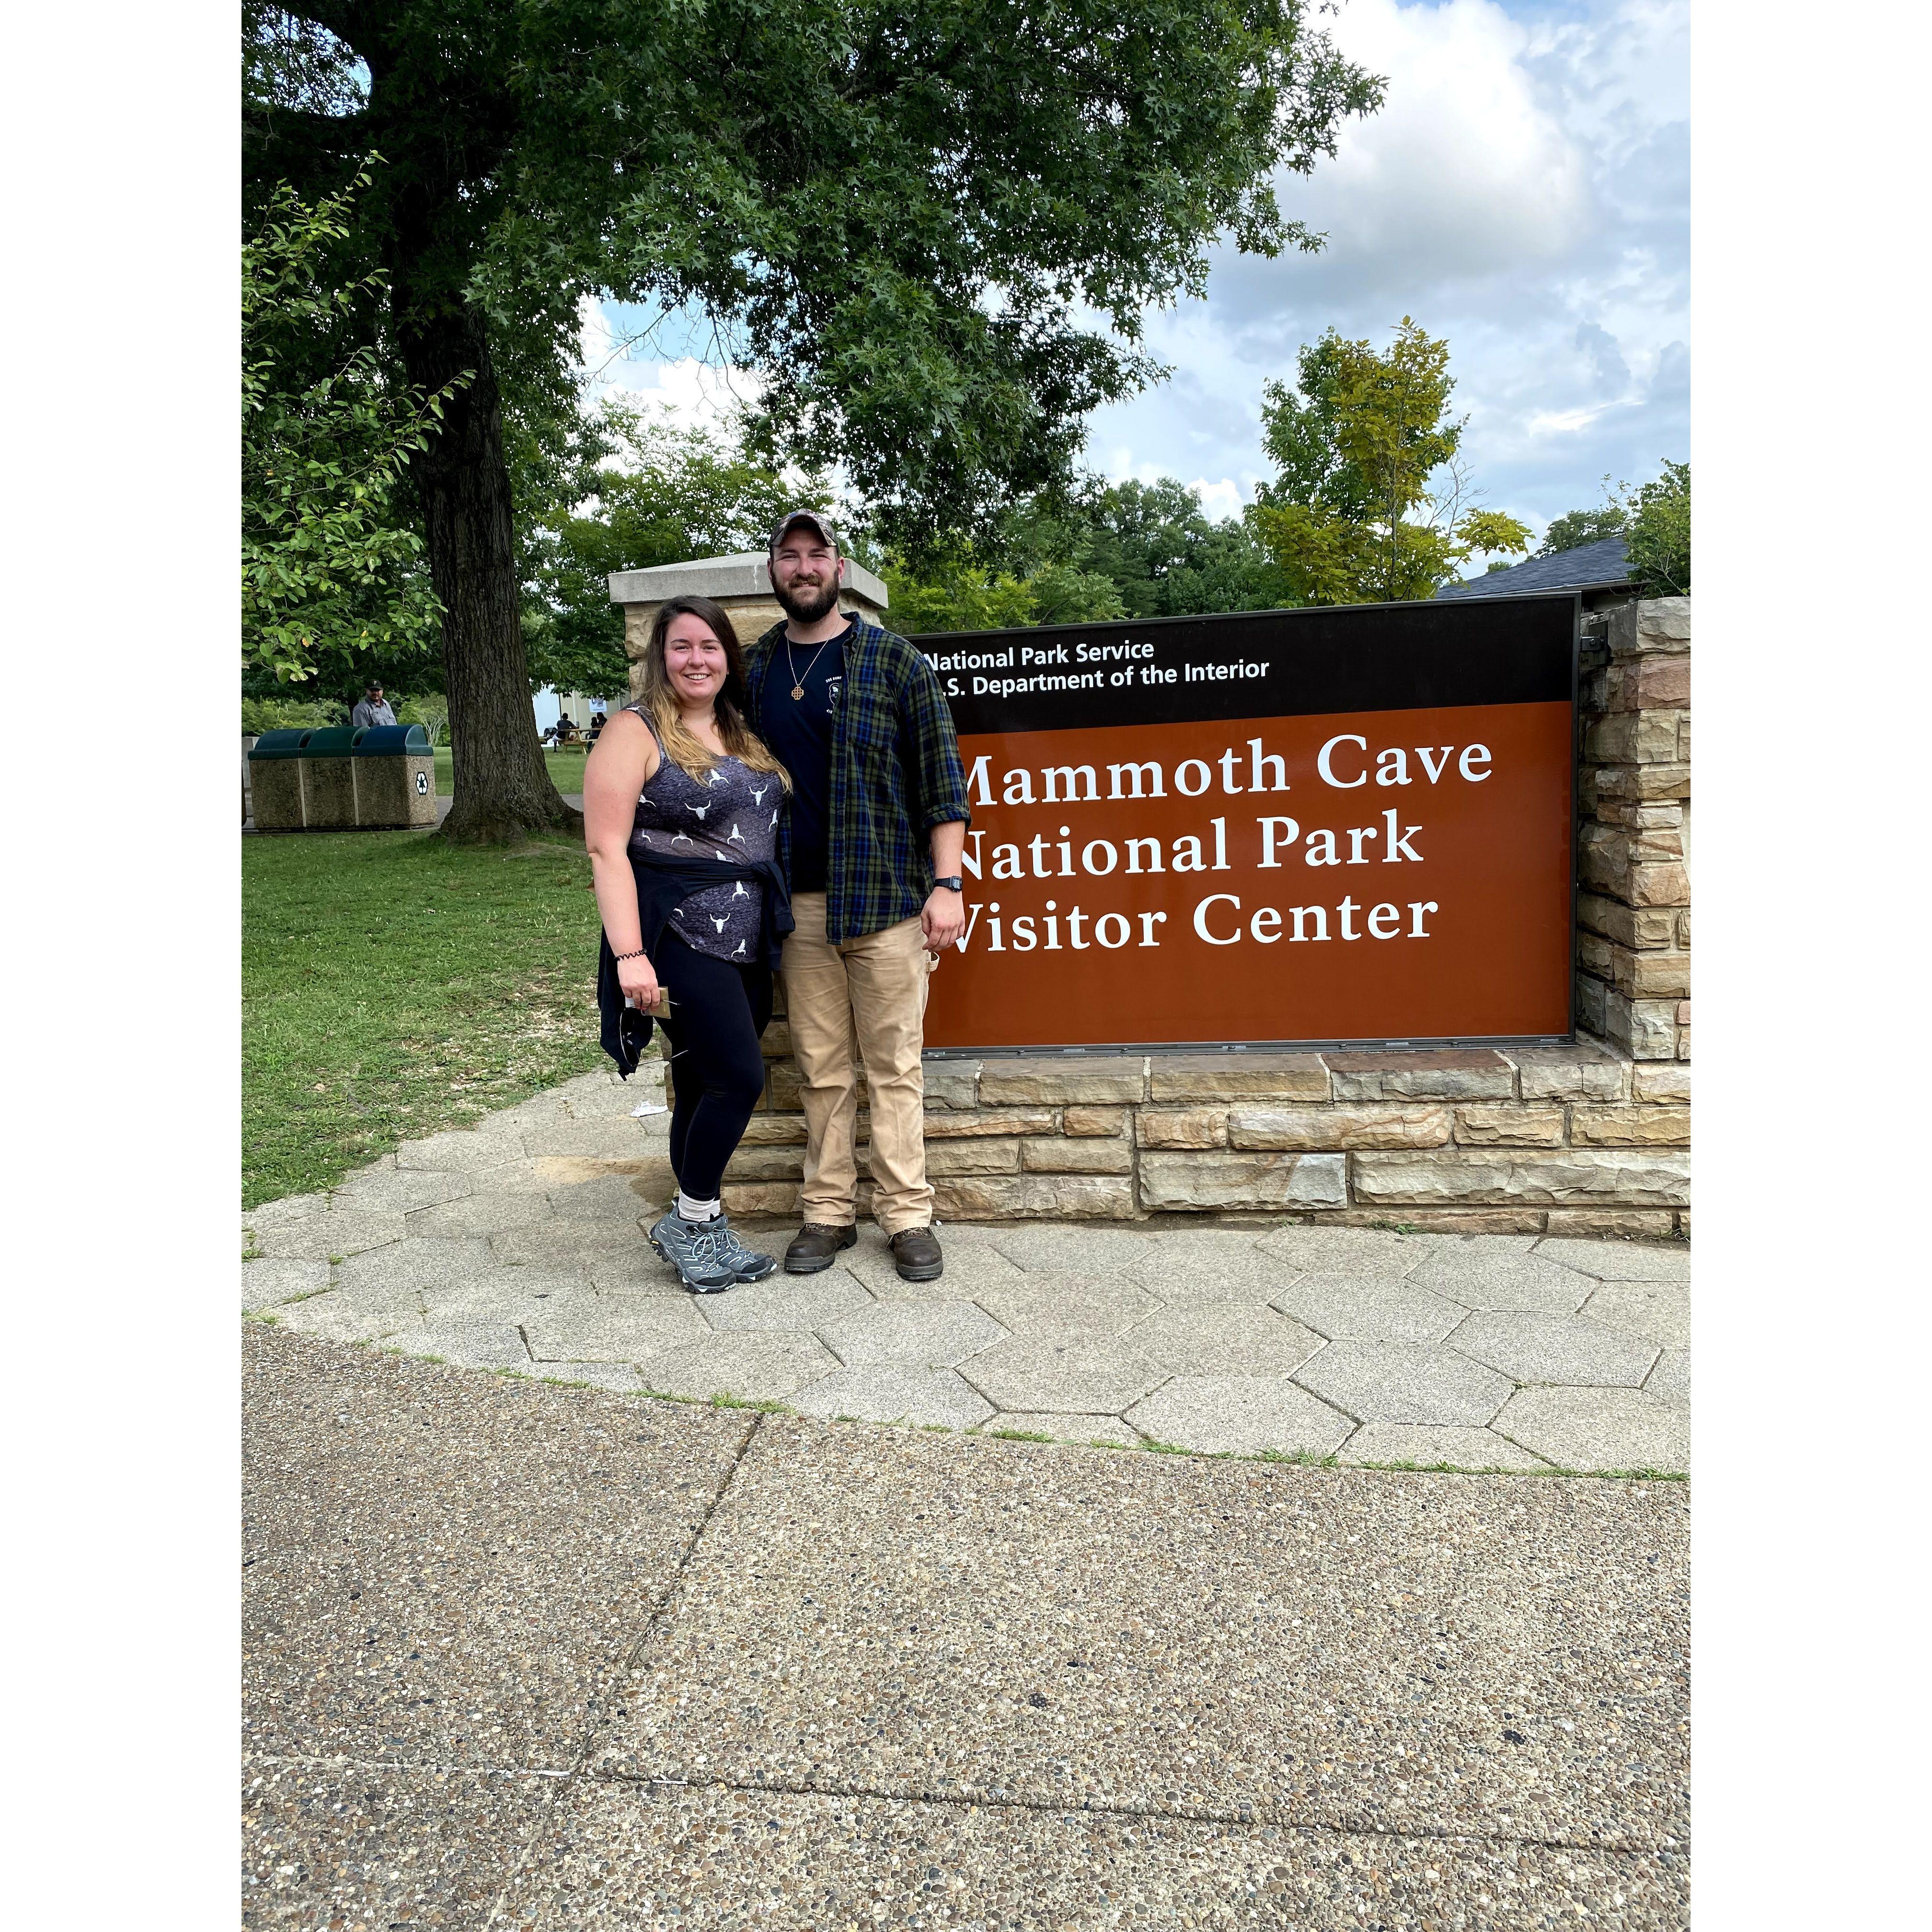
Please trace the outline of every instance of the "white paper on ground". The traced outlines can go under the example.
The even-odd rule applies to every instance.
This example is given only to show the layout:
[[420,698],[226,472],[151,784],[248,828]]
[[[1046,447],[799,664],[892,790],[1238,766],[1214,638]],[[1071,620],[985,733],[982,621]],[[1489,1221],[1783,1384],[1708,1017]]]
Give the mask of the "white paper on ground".
[[645,1101],[632,1110],[632,1118],[643,1118],[666,1112],[669,1110],[663,1105]]

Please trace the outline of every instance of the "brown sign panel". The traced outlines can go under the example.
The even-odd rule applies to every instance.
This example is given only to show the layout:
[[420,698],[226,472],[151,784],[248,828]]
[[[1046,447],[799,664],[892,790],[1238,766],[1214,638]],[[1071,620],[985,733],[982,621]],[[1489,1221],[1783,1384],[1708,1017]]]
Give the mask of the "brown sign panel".
[[1575,604],[1564,597],[1148,622],[920,639],[953,703],[974,814],[965,854],[967,936],[932,980],[927,1046],[956,1051],[1025,1047],[1561,1037],[1570,1030]]

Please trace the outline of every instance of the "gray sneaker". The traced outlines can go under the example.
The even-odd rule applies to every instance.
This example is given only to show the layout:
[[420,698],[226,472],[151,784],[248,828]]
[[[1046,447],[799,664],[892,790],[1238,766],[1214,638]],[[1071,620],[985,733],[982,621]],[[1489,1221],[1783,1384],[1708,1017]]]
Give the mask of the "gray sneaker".
[[764,1279],[777,1269],[777,1257],[752,1250],[745,1246],[730,1227],[728,1218],[721,1214],[709,1225],[720,1232],[721,1258],[733,1268],[737,1282],[746,1285]]
[[720,1292],[736,1284],[739,1277],[724,1250],[722,1216],[704,1222],[686,1221],[673,1210],[646,1232],[651,1244],[659,1256],[674,1267],[684,1286],[694,1293],[706,1294]]

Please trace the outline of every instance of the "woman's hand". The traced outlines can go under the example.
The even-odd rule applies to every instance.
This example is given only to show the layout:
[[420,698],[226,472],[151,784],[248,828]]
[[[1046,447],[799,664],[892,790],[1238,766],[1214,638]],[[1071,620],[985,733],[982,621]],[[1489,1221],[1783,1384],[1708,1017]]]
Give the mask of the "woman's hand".
[[653,1012],[658,1004],[662,992],[653,968],[648,958],[640,956],[619,961],[617,964],[618,980],[622,992],[638,1010],[648,1012]]

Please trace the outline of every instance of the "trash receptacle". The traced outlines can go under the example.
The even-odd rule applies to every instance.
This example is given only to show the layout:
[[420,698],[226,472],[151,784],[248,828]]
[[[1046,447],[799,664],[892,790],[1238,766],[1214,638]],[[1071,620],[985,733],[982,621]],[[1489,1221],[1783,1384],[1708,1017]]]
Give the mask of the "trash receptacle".
[[414,724],[368,727],[358,733],[353,753],[357,824],[363,827],[434,827],[436,822],[436,796],[433,748],[424,726]]
[[300,830],[307,824],[302,761],[304,749],[314,733],[304,728],[268,731],[258,737],[248,754],[252,814],[257,830]]
[[353,829],[356,824],[352,750],[360,732],[355,728],[342,726],[311,731],[302,754],[306,829]]

